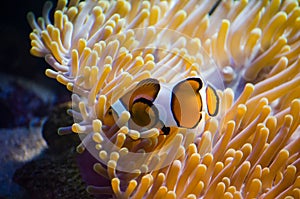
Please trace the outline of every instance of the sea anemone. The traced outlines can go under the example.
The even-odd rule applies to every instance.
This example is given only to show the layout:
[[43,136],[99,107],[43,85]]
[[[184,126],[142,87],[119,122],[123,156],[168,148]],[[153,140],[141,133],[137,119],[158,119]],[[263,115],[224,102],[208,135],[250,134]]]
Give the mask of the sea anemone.
[[[87,179],[87,191],[96,195],[102,194],[112,195],[116,198],[215,198],[219,197],[232,198],[300,198],[300,138],[299,134],[300,112],[300,39],[300,9],[298,0],[287,0],[235,1],[231,0],[219,1],[131,1],[69,0],[59,0],[55,10],[53,24],[49,18],[52,3],[46,3],[43,10],[43,17],[36,20],[32,13],[28,13],[28,20],[33,30],[30,36],[32,48],[30,52],[35,56],[43,57],[52,68],[46,70],[46,75],[65,85],[72,93],[73,108],[68,112],[73,115],[75,123],[70,127],[59,128],[60,135],[70,132],[78,133],[82,140],[77,149],[79,153],[93,157],[93,179],[106,181],[110,183],[92,183]],[[142,129],[130,129],[127,124],[131,117],[128,111],[113,117],[110,108],[115,102],[131,90],[141,81],[148,78],[154,78],[164,83],[173,83],[192,76],[201,76],[205,82],[213,84],[219,97],[219,113],[213,117],[206,113],[196,129],[172,127],[168,135],[161,134],[158,128]]]

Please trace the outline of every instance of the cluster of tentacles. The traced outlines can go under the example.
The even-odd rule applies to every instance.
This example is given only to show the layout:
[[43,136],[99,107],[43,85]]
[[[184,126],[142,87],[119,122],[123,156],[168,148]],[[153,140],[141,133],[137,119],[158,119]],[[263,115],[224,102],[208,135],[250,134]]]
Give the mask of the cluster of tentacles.
[[[125,1],[69,0],[59,0],[55,10],[53,23],[49,20],[50,3],[46,3],[43,12],[43,17],[35,20],[32,13],[27,16],[33,31],[30,35],[32,48],[31,52],[34,56],[43,57],[52,68],[46,70],[46,75],[57,80],[73,92],[73,106],[72,113],[75,121],[72,127],[62,128],[58,131],[62,134],[72,131],[78,133],[83,141],[77,148],[80,153],[88,152],[98,160],[93,167],[94,172],[111,183],[102,186],[90,184],[86,190],[94,194],[110,194],[117,198],[215,198],[219,197],[234,198],[253,198],[258,197],[269,198],[300,197],[300,137],[299,133],[300,115],[300,30],[300,12],[299,1],[288,0],[236,1],[231,0],[221,1]],[[124,111],[112,126],[106,123],[107,110],[112,104],[140,81],[147,78],[155,78],[162,82],[174,82],[189,76],[201,76],[208,81],[212,81],[219,90],[220,102],[220,112],[217,117],[205,117],[201,127],[194,129],[172,128],[169,135],[161,135],[156,128],[139,131],[129,128],[126,124],[130,118],[129,112]],[[218,82],[224,82],[225,88],[219,85]]]

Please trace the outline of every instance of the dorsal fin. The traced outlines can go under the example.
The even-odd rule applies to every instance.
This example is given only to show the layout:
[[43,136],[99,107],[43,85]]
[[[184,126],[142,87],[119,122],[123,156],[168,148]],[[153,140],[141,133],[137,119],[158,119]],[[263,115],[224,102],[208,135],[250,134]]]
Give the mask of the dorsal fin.
[[201,78],[195,77],[191,77],[193,78],[188,78],[182,81],[175,85],[172,91],[171,107],[174,119],[179,127],[192,128],[196,127],[200,121],[202,116],[201,114],[202,108],[202,100],[199,91],[202,88],[203,84]]
[[139,82],[133,90],[130,97],[129,102],[129,108],[131,107],[135,100],[142,98],[146,99],[151,102],[153,102],[157,96],[158,93],[160,89],[160,85],[158,80],[153,78],[147,78],[149,79],[145,79]]
[[157,79],[149,78],[147,79],[145,79],[136,84],[133,89],[130,90],[123,95],[120,100],[125,107],[129,110],[131,107],[134,101],[139,98],[144,98],[152,102],[154,101],[160,89],[160,85],[158,80]]

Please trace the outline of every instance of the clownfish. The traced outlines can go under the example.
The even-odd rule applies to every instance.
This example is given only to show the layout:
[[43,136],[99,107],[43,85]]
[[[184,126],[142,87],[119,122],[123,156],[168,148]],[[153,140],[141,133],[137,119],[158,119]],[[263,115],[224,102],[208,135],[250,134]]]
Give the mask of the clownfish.
[[143,130],[153,128],[159,128],[166,136],[170,131],[170,127],[179,127],[191,129],[197,127],[202,118],[203,112],[207,112],[211,116],[216,116],[219,108],[219,98],[215,88],[211,85],[202,81],[201,77],[189,77],[179,82],[173,83],[162,83],[153,78],[144,79],[137,84],[134,89],[127,93],[121,98],[111,105],[106,115],[106,122],[113,124],[115,115],[118,116],[124,111],[128,111],[131,116],[128,124],[129,128],[137,130]]

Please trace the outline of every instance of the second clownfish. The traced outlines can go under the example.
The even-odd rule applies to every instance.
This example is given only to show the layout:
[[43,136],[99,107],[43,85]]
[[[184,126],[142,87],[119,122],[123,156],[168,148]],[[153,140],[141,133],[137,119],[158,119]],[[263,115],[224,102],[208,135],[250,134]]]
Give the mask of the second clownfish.
[[204,83],[200,77],[190,77],[176,83],[171,84],[161,83],[156,79],[150,78],[143,80],[136,85],[134,89],[126,94],[111,106],[108,114],[105,116],[108,123],[114,123],[114,114],[120,115],[124,111],[129,111],[131,118],[129,122],[128,121],[129,128],[137,130],[146,130],[152,128],[157,128],[167,135],[170,131],[170,127],[181,127],[191,129],[197,127],[202,118],[203,112],[207,112],[211,117],[217,115],[219,107],[219,98],[214,87],[207,83]]

